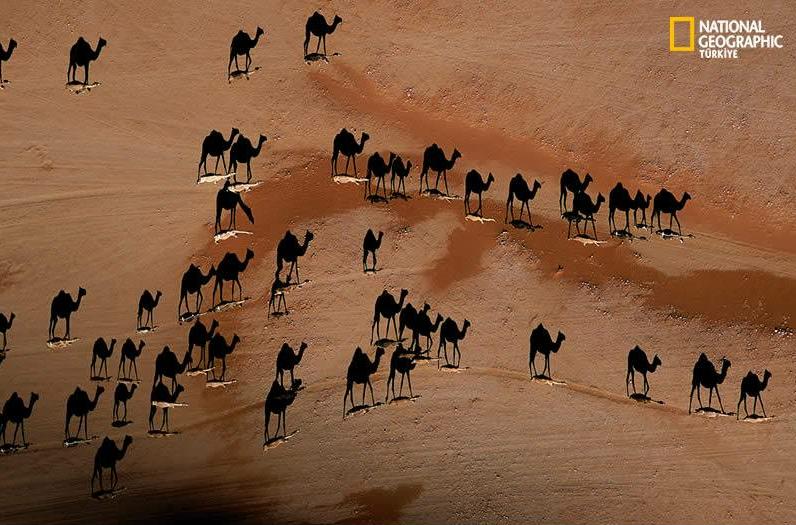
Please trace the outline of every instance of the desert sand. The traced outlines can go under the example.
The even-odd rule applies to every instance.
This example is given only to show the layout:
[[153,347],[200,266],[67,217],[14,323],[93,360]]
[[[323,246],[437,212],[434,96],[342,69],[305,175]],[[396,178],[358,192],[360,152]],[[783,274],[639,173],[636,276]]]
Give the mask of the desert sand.
[[[685,3],[572,2],[383,1],[265,2],[10,2],[4,10],[0,39],[20,42],[2,74],[11,81],[0,93],[0,239],[0,311],[17,315],[0,369],[0,399],[37,392],[41,397],[25,426],[30,448],[0,457],[0,521],[8,524],[218,520],[257,523],[779,523],[796,521],[796,371],[793,365],[796,284],[794,176],[794,46],[775,52],[746,51],[741,60],[709,61],[667,51],[669,15],[761,18],[770,31],[793,35],[794,11],[787,2]],[[368,351],[374,301],[384,288],[397,295],[405,287],[409,302],[473,324],[461,344],[461,370],[440,372],[433,360],[412,372],[413,399],[342,418],[346,368],[356,345]],[[190,325],[176,323],[179,277],[192,261],[206,269],[229,251],[242,255],[249,246],[256,256],[242,277],[245,305],[213,315],[228,338],[237,333],[242,341],[227,361],[227,375],[237,381],[223,388],[206,388],[204,377],[180,377],[187,406],[171,410],[172,437],[147,437],[147,418],[155,355],[167,344],[182,357]],[[369,153],[395,151],[418,166],[430,143],[464,154],[447,178],[452,193],[463,195],[463,174],[472,167],[497,179],[484,199],[485,224],[465,220],[461,200],[443,201],[417,195],[418,167],[406,182],[412,199],[370,204],[361,185],[333,183],[329,163],[333,137],[343,127],[372,136],[357,164],[364,171]],[[690,238],[623,241],[608,236],[606,207],[597,216],[599,246],[569,241],[558,211],[558,179],[567,166],[595,177],[590,191],[607,194],[617,181],[653,194],[662,186],[694,196],[679,217]],[[113,380],[89,420],[93,443],[67,449],[62,446],[65,401],[77,385],[93,393],[89,372],[92,343],[98,337],[147,341],[138,368],[143,381],[129,405],[130,426],[111,427]],[[269,137],[251,169],[260,185],[245,194],[256,224],[238,214],[238,226],[253,233],[213,243],[215,184],[195,184],[201,141],[211,128],[227,134],[234,125],[250,138]],[[692,367],[699,353],[733,361],[721,390],[725,410],[735,411],[741,378],[750,370],[774,372],[764,398],[769,419],[755,422],[687,413]],[[306,384],[286,414],[291,440],[263,452],[263,403],[281,344],[309,344],[297,374]],[[286,294],[290,315],[266,316],[277,242],[287,230],[316,235],[299,269],[309,283]],[[118,467],[121,491],[112,500],[94,501],[89,486],[95,450],[104,435],[120,441],[126,433],[135,440]],[[80,35],[109,42],[90,74],[99,87],[77,96],[64,88],[68,48]],[[50,300],[62,287],[74,295],[80,285],[89,291],[72,321],[73,346],[55,351],[45,345]],[[508,182],[517,171],[544,184],[531,208],[537,231],[517,230],[503,223]],[[551,362],[556,385],[528,379],[528,335],[539,322],[568,338]],[[664,362],[649,378],[655,403],[639,403],[625,397],[626,352],[637,344]],[[302,61],[303,22],[316,9],[345,21],[327,40],[330,62]],[[267,32],[252,54],[256,74],[227,83],[226,68],[230,38],[241,28],[252,34],[258,24]],[[153,333],[135,334],[135,308],[142,289],[163,290]],[[362,274],[361,241],[368,228],[386,233],[376,274]],[[377,400],[385,400],[387,358],[372,380]],[[118,351],[107,364],[115,377]]]

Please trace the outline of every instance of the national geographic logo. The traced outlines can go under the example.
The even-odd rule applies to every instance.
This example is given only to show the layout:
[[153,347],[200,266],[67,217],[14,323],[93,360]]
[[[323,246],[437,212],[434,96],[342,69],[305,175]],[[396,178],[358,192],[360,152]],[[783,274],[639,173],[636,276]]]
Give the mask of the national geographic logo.
[[685,16],[674,16],[669,18],[669,52],[698,52],[700,57],[705,59],[740,58],[740,50],[753,49],[783,49],[784,36],[780,34],[768,34],[761,20],[697,20],[693,17]]

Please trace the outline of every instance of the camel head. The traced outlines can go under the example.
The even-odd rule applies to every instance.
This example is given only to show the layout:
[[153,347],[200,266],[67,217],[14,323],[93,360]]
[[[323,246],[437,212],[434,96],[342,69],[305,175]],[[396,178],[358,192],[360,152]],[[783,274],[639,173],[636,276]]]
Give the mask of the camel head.
[[587,173],[583,181],[582,188],[585,189],[587,185],[593,181],[593,180],[592,176],[588,173]]
[[455,161],[456,159],[461,158],[462,155],[458,149],[454,149],[453,153],[451,157],[451,161]]
[[662,361],[661,360],[657,354],[655,354],[652,363],[652,367],[655,368],[662,365]]
[[9,317],[8,322],[9,328],[12,325],[15,318],[16,317],[14,312],[11,312]]
[[109,348],[112,349],[114,348],[117,342],[117,339],[113,338],[112,338],[110,343]]
[[230,134],[229,141],[230,142],[238,135],[240,134],[240,130],[238,128],[234,127],[233,127]]
[[174,393],[173,399],[176,400],[181,393],[185,390],[185,387],[182,385],[177,385],[176,389]]
[[132,444],[133,440],[133,437],[129,435],[126,435],[123,441],[123,447],[128,447]]
[[486,184],[491,184],[495,179],[492,173],[490,171],[487,178]]
[[343,20],[339,15],[335,15],[334,19],[333,20],[333,24],[338,24],[343,22]]
[[79,298],[85,296],[87,293],[85,288],[81,287],[80,287],[78,291],[78,296]]
[[411,160],[408,160],[406,163],[406,171],[408,174],[412,167],[412,163]]
[[692,197],[688,192],[684,192],[680,202],[681,206],[684,206],[687,201],[692,199]]
[[14,38],[10,39],[7,51],[10,52],[14,50],[17,46],[17,42]]
[[132,397],[138,386],[137,384],[133,383],[131,386],[129,393],[129,396]]
[[256,38],[260,36],[264,35],[264,30],[259,26],[258,25],[256,32]]
[[[215,331],[215,329],[217,329],[219,325],[218,321],[215,319],[214,319],[211,324],[210,331],[211,332]],[[198,323],[198,318],[197,321]]]
[[538,180],[536,180],[534,181],[533,190],[534,192],[541,188],[542,187],[542,183]]
[[403,303],[408,294],[409,293],[407,289],[402,289],[400,293],[400,303]]
[[360,142],[360,147],[364,147],[365,142],[370,138],[369,134],[365,132],[362,132]]
[[384,235],[383,231],[379,231],[378,236],[378,241],[380,244],[382,240]]
[[[38,401],[40,397],[38,393],[32,392],[31,391],[30,398],[28,408],[32,408],[33,404],[34,404]],[[770,372],[766,371],[766,374],[767,372],[770,377]]]
[[422,310],[423,313],[425,313],[429,311],[431,307],[428,303],[424,303]]
[[306,350],[308,347],[307,343],[303,341],[302,341],[300,345],[299,352]]
[[602,203],[605,202],[605,197],[600,193],[599,192],[596,202],[596,206],[598,206]]
[[560,345],[562,343],[566,340],[566,337],[564,333],[560,331],[559,331],[557,335],[556,343]]
[[254,257],[254,253],[252,249],[250,248],[248,248],[246,252],[245,259],[246,261],[250,260]]
[[379,346],[380,347],[377,347],[375,355],[377,361],[385,354],[385,350],[384,348]]
[[267,141],[267,137],[264,135],[260,134],[258,143],[258,147],[260,147],[263,143]]
[[306,230],[305,235],[305,244],[307,244],[314,239],[314,235],[310,230]]
[[104,393],[105,389],[103,386],[97,386],[95,393],[95,399],[97,399]]
[[162,296],[162,291],[158,290],[156,292],[155,302],[157,303]]
[[236,334],[234,334],[234,335],[229,346],[230,352],[233,350],[240,341],[240,337]]
[[764,372],[763,385],[762,389],[766,387],[769,380],[772,376],[772,373],[768,370],[766,369]]
[[98,41],[97,48],[97,52],[98,52],[107,45],[107,41],[104,38],[100,37]]
[[207,278],[210,278],[216,275],[216,269],[214,265],[211,265],[211,267],[207,275]]

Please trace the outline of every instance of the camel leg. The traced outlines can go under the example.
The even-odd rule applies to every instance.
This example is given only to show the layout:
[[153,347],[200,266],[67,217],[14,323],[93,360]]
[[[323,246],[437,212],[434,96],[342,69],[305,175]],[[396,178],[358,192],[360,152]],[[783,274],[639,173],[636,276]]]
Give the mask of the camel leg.
[[[404,379],[404,375],[402,372],[401,377],[401,381],[399,389],[399,398],[402,394],[402,390]],[[394,390],[393,391],[393,396],[395,399]],[[394,389],[394,381],[393,382],[393,389]]]
[[678,225],[678,234],[681,235],[682,235],[680,222],[676,215],[676,213],[674,213],[671,215],[675,218],[674,219]]
[[113,420],[114,422],[118,420],[118,402],[116,401],[114,401],[113,412]]
[[646,373],[644,375],[644,396],[646,397],[649,391],[650,387],[648,381],[648,379]]
[[85,68],[84,85],[88,85],[89,74],[89,70],[90,62],[87,62],[85,66]]
[[352,161],[354,169],[354,174],[356,178],[357,174],[356,157],[356,156],[354,154],[352,157]]
[[123,417],[123,421],[127,421],[127,402],[125,401],[123,406],[124,408]]
[[[744,402],[745,404],[745,396],[743,392],[742,392],[739,399],[736,410],[736,419],[739,419],[740,409],[741,403]],[[745,411],[748,416],[748,412],[745,406]]]
[[316,55],[319,54],[320,45],[321,43],[321,38],[323,38],[319,36],[318,38],[318,42],[316,47],[316,51],[315,53]]
[[363,383],[363,387],[362,402],[363,407],[365,404],[365,398],[367,383]]
[[712,386],[709,390],[709,408],[713,407],[712,406],[712,398],[713,388]]
[[264,442],[267,444],[269,440],[269,434],[268,430],[270,421],[270,411],[267,406],[264,409],[264,418],[265,422],[264,427]]
[[281,422],[282,418],[281,417],[281,413],[277,413],[277,428],[274,435],[275,435],[275,439],[278,437],[280,428],[281,428]]
[[[763,403],[762,398],[762,394],[759,394],[756,399],[759,399],[760,401],[761,407],[763,414],[764,417],[767,417]],[[24,440],[24,425],[23,427],[23,442]]]
[[65,339],[70,339],[70,322],[71,316],[67,316],[65,319],[66,323],[66,326]]
[[[346,164],[345,171],[344,171],[347,176],[348,173],[348,169],[351,158],[352,157],[348,156],[346,158]],[[336,168],[336,164],[335,162],[335,166]],[[316,52],[317,54],[317,51]]]
[[375,406],[375,400],[373,388],[369,378],[368,379],[367,384],[370,390],[372,401],[372,405]]
[[126,376],[123,375],[123,370],[124,358],[122,355],[122,359],[120,361],[119,367],[117,371],[117,375],[119,379],[120,379]]
[[724,411],[718,387],[715,387],[716,392],[722,414],[726,412]]
[[[15,445],[16,443],[16,439],[20,426],[19,422],[15,425],[15,429],[14,434],[12,440],[12,445]],[[24,443],[24,435],[23,437],[23,445]]]
[[443,178],[445,186],[445,194],[446,196],[449,195],[448,185],[447,184],[447,180],[446,171],[444,171],[443,174]]
[[411,385],[411,376],[410,372],[407,372],[406,375],[409,388],[410,392],[410,398],[414,397]]
[[629,209],[625,211],[626,215],[626,224],[625,231],[630,232],[629,223]]
[[115,464],[111,467],[111,490],[114,490],[118,482],[118,477]]
[[354,404],[353,400],[352,385],[349,384],[344,395],[343,418],[344,416],[345,418],[346,410],[346,404],[349,393],[351,393],[352,401],[352,405]]
[[[138,376],[136,361],[134,360],[133,359],[131,367],[135,370],[135,377],[137,381],[139,378],[139,374]],[[130,371],[128,368],[128,376]]]
[[529,360],[529,369],[532,378],[536,376],[537,375],[535,367],[535,356]]
[[83,416],[80,416],[78,420],[79,422],[78,428],[76,432],[75,437],[76,439],[79,438],[79,434],[83,424]]
[[482,216],[482,193],[480,193],[478,194],[479,202],[477,214],[477,215]]

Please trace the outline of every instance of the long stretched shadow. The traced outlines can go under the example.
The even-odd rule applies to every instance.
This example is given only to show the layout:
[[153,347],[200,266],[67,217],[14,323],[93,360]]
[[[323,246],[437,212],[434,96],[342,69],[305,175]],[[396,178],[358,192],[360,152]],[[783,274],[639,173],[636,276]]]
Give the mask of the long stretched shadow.
[[[230,53],[228,67],[228,79],[233,75],[231,68],[234,60],[236,69],[234,74],[248,73],[252,62],[251,55],[251,51],[257,44],[261,36],[264,36],[264,30],[258,26],[254,38],[241,29],[232,39],[230,46]],[[238,61],[239,56],[245,56],[245,65],[243,70],[241,70]]]
[[[307,20],[305,26],[304,55],[305,60],[310,61],[327,58],[326,36],[332,34],[343,20],[340,16],[336,15],[330,25],[327,21],[325,17],[316,10]],[[315,52],[311,54],[307,52],[311,37],[312,36],[318,37],[318,41]],[[323,54],[319,53],[321,44],[323,44]]]
[[[69,58],[69,63],[67,73],[67,85],[81,85],[85,86],[89,85],[89,69],[91,62],[96,61],[102,50],[108,44],[105,39],[100,37],[95,49],[91,49],[90,44],[81,36],[70,49]],[[75,77],[78,66],[84,68],[84,78],[82,83],[77,81]]]

